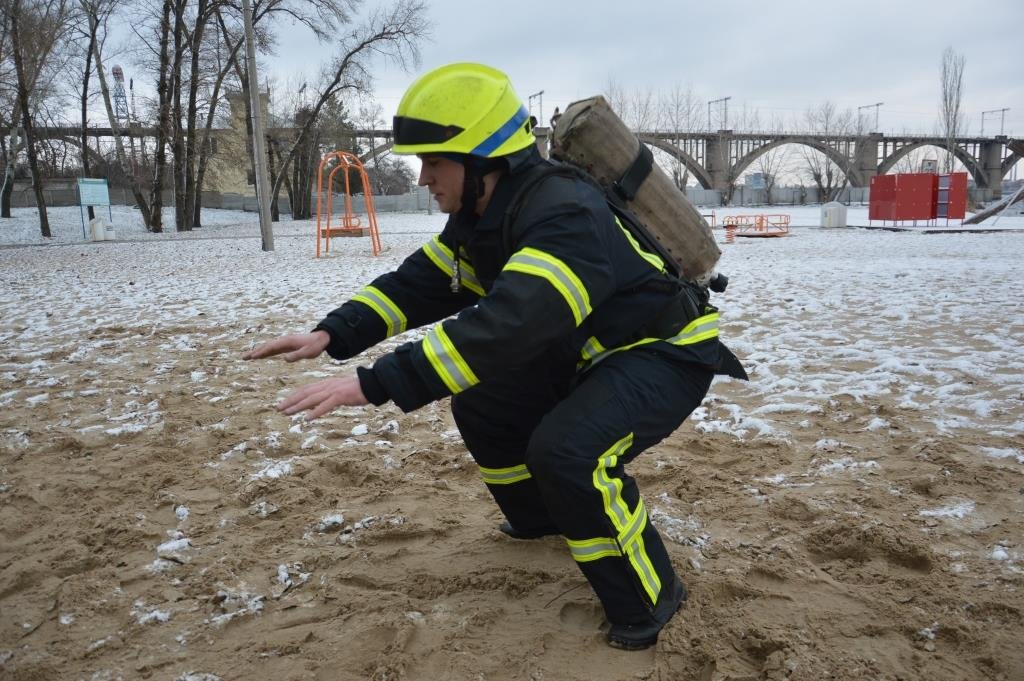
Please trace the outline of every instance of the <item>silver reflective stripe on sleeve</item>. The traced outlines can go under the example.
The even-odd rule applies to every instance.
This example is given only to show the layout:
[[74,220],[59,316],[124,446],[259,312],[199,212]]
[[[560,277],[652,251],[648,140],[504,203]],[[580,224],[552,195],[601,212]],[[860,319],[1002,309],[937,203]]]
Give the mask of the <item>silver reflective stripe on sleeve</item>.
[[427,360],[446,386],[454,395],[477,384],[479,380],[446,334],[443,325],[439,323],[428,332],[421,343]]
[[407,318],[398,306],[380,290],[372,286],[367,286],[351,299],[355,301],[365,304],[380,316],[386,324],[388,337],[404,332],[407,327]]

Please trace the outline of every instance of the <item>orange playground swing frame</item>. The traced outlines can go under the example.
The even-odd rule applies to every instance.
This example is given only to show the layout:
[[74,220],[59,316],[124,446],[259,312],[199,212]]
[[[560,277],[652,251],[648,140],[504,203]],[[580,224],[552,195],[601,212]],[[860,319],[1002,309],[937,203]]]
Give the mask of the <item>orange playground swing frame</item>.
[[[331,237],[349,237],[370,236],[373,255],[378,256],[382,249],[377,224],[372,192],[366,171],[358,157],[351,153],[342,151],[335,151],[324,155],[319,165],[317,175],[317,197],[316,258],[321,256],[321,240],[325,241],[323,252],[329,252]],[[333,185],[335,175],[340,171],[344,171],[345,196],[344,211],[339,218],[340,226],[331,227],[333,208]],[[352,211],[352,196],[350,184],[350,171],[357,169],[362,187],[367,223],[363,225],[359,216]],[[335,159],[336,163],[324,183],[324,169]],[[327,197],[324,201],[325,185]]]

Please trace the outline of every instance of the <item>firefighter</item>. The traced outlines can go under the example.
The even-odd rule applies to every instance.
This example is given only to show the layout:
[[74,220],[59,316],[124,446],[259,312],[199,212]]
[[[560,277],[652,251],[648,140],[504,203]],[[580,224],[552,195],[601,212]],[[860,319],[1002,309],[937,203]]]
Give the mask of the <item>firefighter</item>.
[[394,153],[418,155],[422,163],[419,184],[427,187],[448,219],[442,231],[391,272],[380,276],[320,322],[312,332],[271,340],[243,355],[247,360],[279,355],[290,361],[316,357],[325,351],[335,359],[348,359],[388,337],[431,324],[422,340],[405,343],[353,375],[322,380],[296,391],[277,406],[283,413],[321,417],[339,406],[394,403],[406,413],[449,396],[455,421],[485,483],[506,519],[497,529],[519,540],[559,534],[602,604],[608,620],[607,641],[616,648],[649,648],[687,596],[626,465],[643,451],[672,433],[703,400],[716,372],[746,378],[742,367],[718,339],[718,311],[670,276],[660,257],[644,250],[611,212],[601,191],[581,179],[555,174],[517,198],[517,190],[550,163],[538,153],[529,115],[504,73],[480,64],[457,63],[435,69],[418,78],[403,96],[394,119]]

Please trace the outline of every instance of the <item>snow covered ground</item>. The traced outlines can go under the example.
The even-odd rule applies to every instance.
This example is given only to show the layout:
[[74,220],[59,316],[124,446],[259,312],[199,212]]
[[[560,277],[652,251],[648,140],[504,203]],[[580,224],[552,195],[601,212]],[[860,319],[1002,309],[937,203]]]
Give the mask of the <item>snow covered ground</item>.
[[[202,213],[203,227],[191,232],[176,233],[172,230],[159,234],[150,234],[144,228],[138,210],[125,206],[111,206],[109,218],[107,208],[97,208],[95,214],[112,222],[119,240],[134,240],[252,236],[259,233],[256,214],[232,210],[204,209]],[[82,211],[76,207],[55,207],[47,209],[52,237],[46,240],[40,235],[37,211],[33,208],[12,208],[12,219],[0,220],[0,246],[9,245],[55,243],[79,243],[90,239],[83,237]],[[781,214],[790,215],[792,227],[816,227],[821,225],[821,206],[774,206],[713,208],[699,207],[700,213],[708,215],[714,210],[719,227],[723,218],[730,215]],[[990,218],[976,228],[1009,230],[1024,229],[1024,204],[1018,204],[1001,217]],[[410,217],[394,218],[383,212],[380,217],[381,230],[405,229],[406,223],[432,225],[443,224],[443,216],[435,212],[432,216],[420,212],[421,221]],[[274,224],[275,235],[287,237],[313,234],[313,227],[306,221],[292,222],[289,215],[282,215],[281,222]],[[852,205],[848,207],[848,225],[869,226],[867,206]],[[173,209],[164,209],[164,225],[173,225]],[[937,227],[946,227],[944,221],[938,221]],[[960,228],[955,220],[949,228]],[[921,223],[921,229],[930,227]],[[876,227],[883,224],[875,220]]]
[[309,326],[441,229],[443,214],[381,214],[382,255],[372,256],[368,239],[335,239],[329,256],[315,259],[312,222],[276,224],[276,251],[262,252],[254,214],[209,211],[204,229],[186,234],[145,235],[123,208],[120,242],[82,243],[77,212],[54,210],[57,247],[36,247],[34,215],[1,224],[0,268],[0,609],[17,615],[0,620],[0,669],[31,678],[118,678],[154,672],[172,679],[193,672],[224,678],[286,678],[344,655],[344,668],[328,678],[530,678],[564,678],[565,668],[602,681],[645,673],[662,678],[697,678],[711,659],[724,678],[783,678],[771,670],[801,669],[799,678],[1022,678],[1024,655],[1018,645],[1024,566],[1024,326],[1022,232],[937,234],[812,228],[818,207],[794,209],[791,237],[720,243],[730,288],[713,300],[722,308],[722,336],[749,368],[750,383],[722,379],[684,428],[630,465],[694,597],[648,658],[622,658],[599,640],[600,613],[558,539],[515,543],[495,533],[496,513],[442,403],[405,415],[393,407],[345,409],[312,424],[274,412],[273,401],[307,381],[351,370],[423,331],[408,332],[349,362],[244,362],[239,355],[255,343]]

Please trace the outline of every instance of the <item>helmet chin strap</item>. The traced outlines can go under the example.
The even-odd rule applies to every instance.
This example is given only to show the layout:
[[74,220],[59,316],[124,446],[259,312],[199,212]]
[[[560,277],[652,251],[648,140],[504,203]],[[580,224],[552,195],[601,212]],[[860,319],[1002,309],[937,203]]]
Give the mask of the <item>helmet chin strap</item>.
[[[466,155],[461,158],[464,169],[464,180],[460,207],[456,214],[459,226],[469,231],[478,222],[479,217],[476,213],[476,205],[485,192],[484,176],[489,173],[507,167],[506,161],[498,158],[488,159]],[[454,229],[453,255],[454,265],[450,287],[453,293],[458,293],[461,288],[459,229]]]
[[453,270],[450,285],[452,293],[458,293],[461,289],[460,246],[459,237],[461,229],[470,229],[475,225],[479,218],[476,214],[476,204],[484,192],[483,178],[469,156],[465,156],[462,160],[464,171],[464,180],[460,207],[456,214],[457,225],[453,232]]

